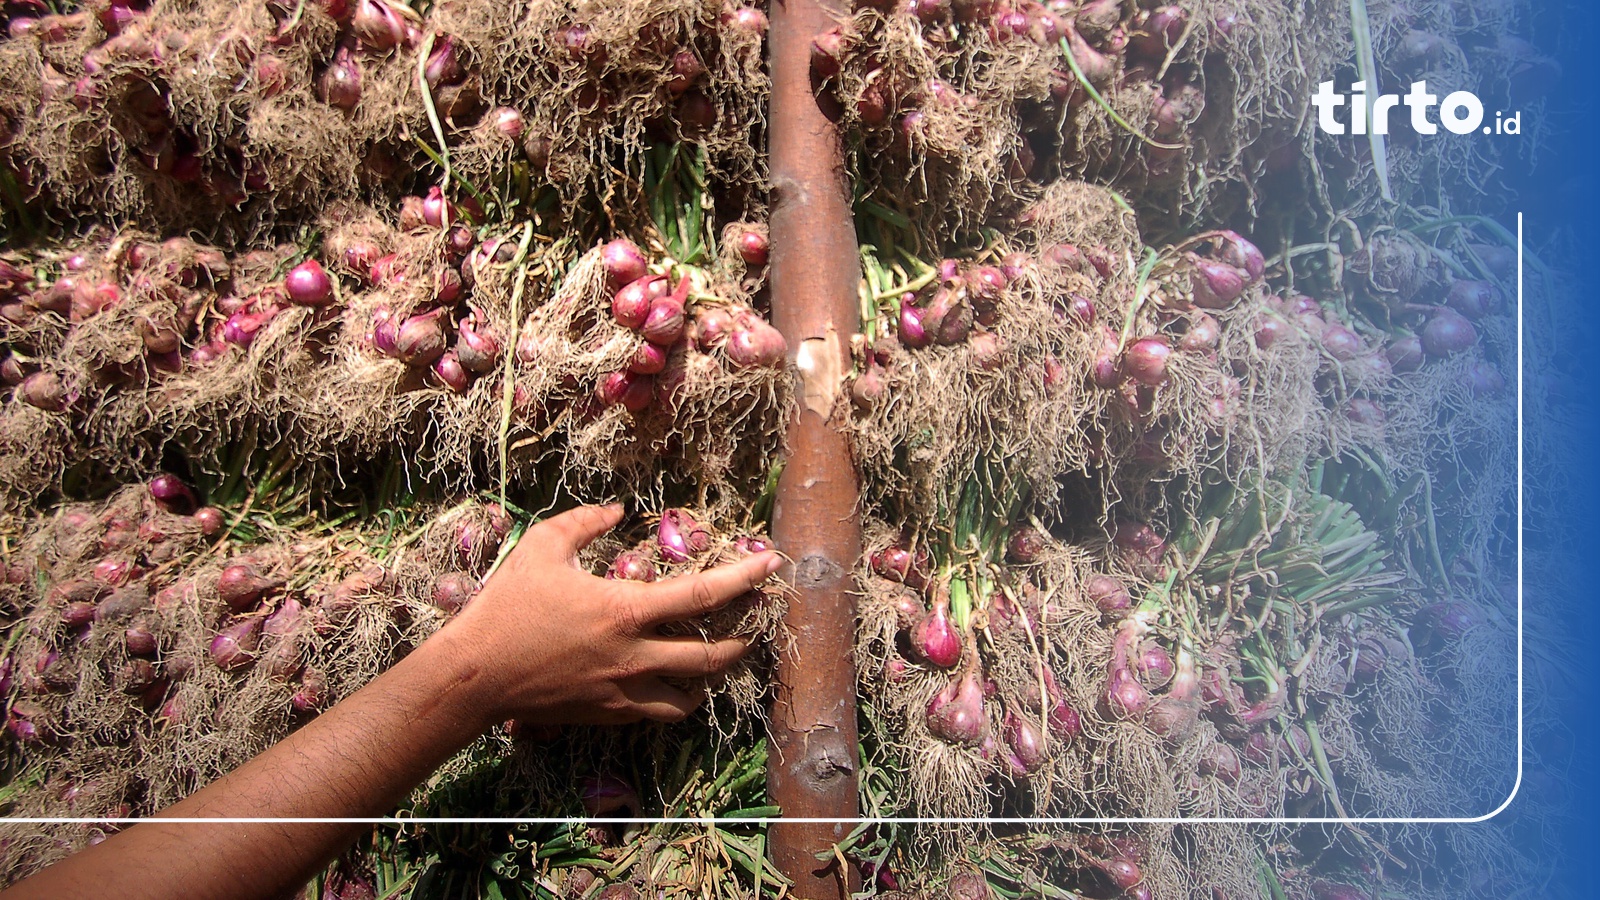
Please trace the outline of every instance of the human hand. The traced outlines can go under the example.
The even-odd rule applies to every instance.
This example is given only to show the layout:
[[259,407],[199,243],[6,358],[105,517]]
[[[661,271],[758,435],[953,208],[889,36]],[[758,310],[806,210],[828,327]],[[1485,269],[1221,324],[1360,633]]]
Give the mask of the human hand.
[[705,615],[757,586],[781,565],[781,558],[770,550],[728,565],[651,584],[598,578],[578,565],[577,552],[621,521],[621,507],[579,507],[531,526],[476,597],[436,636],[457,654],[480,702],[485,726],[514,718],[535,724],[621,724],[646,719],[680,721],[696,707],[702,698],[665,683],[662,677],[694,677],[720,673],[744,654],[748,645],[737,639],[708,642],[699,637],[661,636],[656,629],[666,623]]

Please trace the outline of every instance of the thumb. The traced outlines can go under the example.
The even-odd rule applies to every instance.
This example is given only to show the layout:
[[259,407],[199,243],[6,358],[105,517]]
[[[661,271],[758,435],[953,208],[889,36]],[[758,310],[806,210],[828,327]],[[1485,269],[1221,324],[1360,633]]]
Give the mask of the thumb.
[[524,536],[523,541],[527,542],[531,538],[538,542],[537,546],[544,548],[562,558],[571,558],[591,542],[617,525],[624,518],[621,504],[610,504],[605,506],[584,506],[575,508],[540,522]]

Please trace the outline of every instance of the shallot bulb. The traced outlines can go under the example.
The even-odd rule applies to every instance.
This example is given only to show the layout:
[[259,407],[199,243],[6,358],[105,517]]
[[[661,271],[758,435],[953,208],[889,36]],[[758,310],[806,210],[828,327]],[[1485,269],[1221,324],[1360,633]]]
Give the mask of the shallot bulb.
[[1366,351],[1365,343],[1356,332],[1338,323],[1330,323],[1324,329],[1321,336],[1321,341],[1325,350],[1336,359],[1342,361],[1354,360]]
[[434,606],[448,613],[458,612],[471,599],[478,589],[478,580],[467,573],[459,572],[443,573],[435,579],[430,599]]
[[661,555],[667,562],[678,563],[687,562],[693,556],[711,548],[711,534],[684,509],[668,509],[663,514],[657,530],[657,538]]
[[969,669],[963,676],[950,682],[930,700],[926,714],[928,730],[943,740],[962,745],[975,745],[982,739],[985,728],[984,701],[983,687],[974,669]]
[[307,259],[290,270],[284,279],[284,291],[290,301],[298,305],[318,307],[328,305],[334,298],[334,287],[331,277],[316,259]]
[[852,401],[856,406],[864,410],[870,410],[873,406],[885,393],[884,376],[884,369],[873,361],[866,369],[855,376],[850,382],[850,393]]
[[1422,628],[1447,641],[1457,641],[1484,622],[1484,615],[1476,606],[1464,601],[1449,599],[1431,604],[1418,611],[1414,621]]
[[469,372],[481,375],[492,371],[500,361],[503,348],[498,332],[489,322],[487,315],[480,308],[474,307],[468,316],[458,324],[455,354],[461,365]]
[[523,139],[522,152],[536,172],[543,172],[547,170],[553,147],[553,143],[547,135],[536,132],[531,132]]
[[952,668],[960,661],[963,647],[962,637],[950,618],[948,589],[941,586],[937,593],[931,610],[917,623],[911,635],[912,645],[918,655],[932,664],[941,668]]
[[782,333],[753,312],[746,311],[735,318],[734,327],[724,347],[724,352],[735,365],[742,368],[776,368],[781,366],[787,355],[787,343]]
[[303,665],[303,658],[300,634],[292,634],[279,637],[258,660],[258,665],[271,679],[285,684],[301,672]]
[[1265,269],[1265,258],[1259,249],[1250,241],[1233,231],[1225,230],[1220,233],[1222,241],[1218,254],[1223,261],[1242,270],[1251,283],[1257,281],[1263,277]]
[[606,273],[609,284],[614,289],[630,284],[648,275],[648,264],[642,252],[634,243],[624,238],[620,238],[609,242],[603,246],[601,253],[601,263]]
[[242,310],[233,314],[223,323],[220,333],[221,339],[226,343],[244,347],[250,346],[258,334],[278,313],[278,309],[272,305],[264,309]]
[[381,53],[395,49],[405,43],[408,35],[409,16],[401,13],[399,9],[405,9],[405,13],[410,14],[409,8],[393,6],[385,0],[357,0],[357,6],[350,23],[351,32],[359,42],[374,51]]
[[1088,594],[1088,598],[1101,612],[1112,613],[1133,609],[1133,598],[1122,583],[1109,575],[1092,575],[1083,588],[1083,593]]
[[445,305],[455,304],[460,298],[465,283],[456,267],[446,266],[437,270],[434,280],[436,302]]
[[645,321],[639,328],[640,332],[648,342],[661,346],[672,346],[684,335],[685,312],[682,300],[678,293],[674,294],[657,298],[651,302]]
[[1443,357],[1464,351],[1477,343],[1476,330],[1466,318],[1452,310],[1442,309],[1433,315],[1423,327],[1420,338],[1423,349],[1429,356]]
[[180,479],[173,475],[164,473],[153,478],[147,486],[151,496],[156,502],[169,512],[181,515],[188,515],[195,510],[196,499],[192,490]]
[[646,275],[626,283],[613,296],[611,307],[613,317],[617,323],[625,328],[638,329],[645,325],[654,301],[668,294],[666,275]]
[[1468,244],[1468,250],[1487,267],[1489,271],[1498,276],[1504,278],[1511,276],[1515,269],[1517,256],[1515,250],[1509,247],[1496,245]]
[[341,47],[336,53],[328,68],[324,70],[318,81],[318,93],[323,102],[347,112],[354,110],[362,96],[362,71],[359,64],[347,48]]
[[1142,874],[1138,866],[1133,860],[1123,857],[1119,857],[1101,862],[1097,866],[1119,889],[1125,892],[1132,891],[1142,881]]
[[263,627],[263,634],[280,637],[295,633],[299,628],[304,618],[304,605],[293,596],[286,598],[273,613],[266,617]]
[[1040,369],[1040,380],[1047,393],[1053,396],[1058,395],[1067,385],[1067,371],[1065,365],[1059,358],[1047,357],[1043,362]]
[[1139,645],[1150,627],[1139,614],[1127,618],[1119,628],[1113,641],[1109,683],[1104,696],[1104,705],[1109,714],[1117,718],[1128,719],[1142,714],[1151,702],[1151,695],[1134,673]]
[[1122,362],[1118,354],[1119,338],[1109,327],[1102,325],[1100,329],[1100,345],[1091,363],[1090,374],[1091,381],[1098,387],[1105,389],[1115,388],[1119,385],[1123,369]]
[[1158,645],[1150,645],[1140,656],[1136,665],[1139,677],[1144,684],[1151,688],[1159,688],[1173,679],[1175,672],[1173,659],[1165,649]]
[[653,398],[653,380],[651,376],[625,371],[610,372],[601,378],[597,385],[595,395],[602,405],[609,406],[620,405],[631,412],[640,412],[648,407]]
[[423,221],[428,227],[443,229],[457,220],[456,207],[443,194],[442,189],[437,185],[432,185],[422,203],[422,215]]
[[[1147,714],[1146,724],[1174,746],[1184,743],[1193,735],[1198,723],[1200,710],[1199,683],[1192,653],[1187,649],[1179,648],[1176,675],[1171,677],[1172,684],[1166,695],[1156,701]],[[1145,659],[1140,660],[1141,675],[1145,673]],[[1171,663],[1168,658],[1167,664],[1170,669]]]
[[120,621],[147,607],[150,597],[149,590],[141,583],[131,583],[115,590],[94,608],[94,621]]
[[654,582],[658,575],[655,563],[645,554],[634,550],[629,550],[618,554],[604,575],[607,579],[643,582]]
[[1065,304],[1065,312],[1071,319],[1084,326],[1092,325],[1096,317],[1096,307],[1093,300],[1081,294],[1072,293],[1067,296]]
[[1112,537],[1113,543],[1120,549],[1132,553],[1142,561],[1153,565],[1160,562],[1165,553],[1165,541],[1147,524],[1130,519],[1120,518],[1113,522]]
[[1403,335],[1393,339],[1385,351],[1385,355],[1394,373],[1408,373],[1418,371],[1426,360],[1422,340],[1415,335]]
[[255,659],[255,651],[258,646],[262,619],[252,617],[243,619],[225,627],[214,637],[209,646],[208,652],[214,662],[225,671],[241,669],[253,663]]
[[1194,270],[1190,280],[1195,305],[1210,309],[1226,309],[1242,296],[1246,286],[1246,273],[1238,267],[1221,262],[1199,257],[1193,257]]
[[91,576],[96,580],[114,587],[120,587],[143,576],[144,570],[131,560],[112,558],[106,558],[99,561],[91,571]]
[[870,558],[870,565],[874,573],[889,580],[903,583],[914,588],[920,588],[926,584],[931,568],[931,560],[926,550],[920,549],[916,552],[897,546],[891,546],[874,552]]
[[1188,20],[1188,12],[1177,5],[1163,5],[1155,8],[1146,13],[1137,30],[1131,37],[1128,48],[1131,55],[1158,62],[1164,59],[1169,51],[1181,39]]
[[706,70],[705,65],[692,50],[682,49],[673,54],[671,61],[671,76],[666,85],[669,91],[675,96],[684,94]]
[[1463,279],[1454,281],[1449,291],[1446,302],[1450,307],[1469,319],[1480,319],[1498,312],[1501,304],[1500,294],[1495,287],[1487,282]]
[[1048,711],[1047,717],[1050,730],[1053,735],[1062,740],[1070,740],[1079,736],[1082,732],[1081,719],[1077,711],[1072,708],[1064,698],[1057,698],[1053,703]]
[[697,304],[693,318],[687,326],[696,346],[700,351],[708,353],[725,344],[734,327],[734,318],[725,307],[705,307]]
[[1228,784],[1237,784],[1242,774],[1242,764],[1238,753],[1227,743],[1217,741],[1207,746],[1199,759],[1198,768],[1201,774],[1215,777]]
[[1099,86],[1105,86],[1117,73],[1118,65],[1115,59],[1097,50],[1088,43],[1076,28],[1069,24],[1063,23],[1066,39],[1073,58],[1086,79],[1092,84]]
[[[1002,591],[992,594],[987,605],[987,628],[997,634],[1003,634],[1011,631],[1029,620],[1029,614]],[[920,620],[923,612],[918,604],[916,618]]]
[[742,555],[752,555],[773,550],[772,542],[767,538],[759,536],[741,535],[735,539],[735,550]]
[[1054,244],[1043,253],[1042,260],[1047,266],[1065,269],[1074,272],[1086,274],[1091,270],[1091,265],[1081,250],[1073,244]]
[[929,334],[941,345],[954,345],[965,341],[970,333],[974,316],[958,291],[939,288],[923,309],[923,323]]
[[302,672],[300,686],[290,698],[290,705],[299,712],[313,712],[322,708],[327,702],[329,688],[325,677],[320,670],[308,667]]
[[1001,268],[986,265],[974,268],[968,276],[969,294],[973,299],[975,304],[992,308],[1010,281]]
[[1357,397],[1349,400],[1345,408],[1346,417],[1355,424],[1374,428],[1380,428],[1385,425],[1387,418],[1386,412],[1380,404],[1367,398]]
[[235,563],[224,568],[218,578],[216,587],[219,598],[233,611],[243,613],[254,609],[267,594],[281,586],[284,582],[262,576],[250,563]]
[[1199,313],[1192,318],[1188,329],[1180,340],[1179,345],[1183,350],[1202,351],[1216,349],[1220,338],[1220,325],[1214,317],[1204,313]]
[[1031,525],[1023,525],[1013,530],[1007,545],[1006,553],[1007,559],[1013,562],[1025,564],[1035,562],[1047,548],[1049,543],[1047,535]]
[[914,295],[907,293],[901,298],[897,330],[901,344],[913,349],[927,347],[933,342],[924,321],[925,314],[921,308],[914,305]]
[[30,708],[20,703],[13,705],[6,723],[6,729],[20,744],[36,744],[45,740],[45,734],[29,717]]
[[15,357],[9,355],[0,360],[0,384],[7,386],[16,386],[21,384],[26,378],[29,373],[22,363]]
[[1155,387],[1165,383],[1168,377],[1166,369],[1173,351],[1171,345],[1162,337],[1145,337],[1132,342],[1123,354],[1123,368],[1131,378],[1141,384],[1151,387]]
[[425,368],[431,365],[443,355],[448,344],[444,326],[441,321],[447,311],[443,307],[412,316],[400,323],[394,332],[392,355],[408,365],[418,368]]
[[720,18],[720,20],[740,30],[757,36],[764,35],[768,28],[768,18],[762,10],[752,7],[739,7],[731,11],[725,11]]
[[214,537],[221,533],[226,526],[226,520],[224,514],[218,509],[214,507],[204,507],[195,511],[192,516],[196,523],[200,526],[202,534],[207,537]]
[[124,694],[139,695],[148,690],[159,681],[159,674],[154,664],[146,659],[134,658],[120,668],[118,675]]
[[156,655],[159,649],[159,641],[147,622],[135,622],[124,631],[124,647],[130,656],[139,657],[148,657]]
[[182,345],[182,336],[178,330],[170,324],[170,318],[142,316],[137,321],[137,328],[146,350],[153,355],[165,355],[179,350]]
[[628,783],[617,777],[609,775],[599,775],[585,779],[580,786],[579,796],[586,814],[592,818],[612,818],[635,817],[642,815],[643,805],[638,794]]
[[440,355],[430,367],[434,376],[444,387],[458,394],[465,394],[471,386],[471,375],[461,362],[455,350],[447,350]]
[[1114,668],[1111,673],[1105,696],[1107,710],[1115,717],[1125,719],[1137,717],[1148,707],[1152,699],[1149,692],[1127,668]]
[[766,264],[769,253],[769,240],[766,233],[752,228],[740,231],[735,239],[735,247],[742,261],[752,267],[759,267]]
[[69,629],[77,629],[88,625],[94,621],[95,613],[95,607],[93,603],[84,601],[70,601],[63,608],[61,617],[64,625]]
[[832,78],[841,72],[841,61],[845,51],[846,40],[841,28],[836,26],[820,33],[812,40],[810,48],[810,58],[811,72],[814,78],[821,80]]
[[1503,392],[1507,386],[1504,376],[1492,365],[1481,360],[1475,360],[1469,364],[1464,374],[1464,380],[1475,397],[1495,396]]
[[1015,711],[1008,710],[1004,722],[1004,732],[1006,743],[1026,774],[1036,773],[1048,760],[1046,740],[1037,723],[1027,716],[1016,715]]
[[594,34],[589,26],[582,24],[574,24],[561,29],[556,35],[557,43],[564,48],[572,60],[598,66],[604,63],[608,57],[607,49]]
[[467,72],[461,62],[454,36],[445,35],[436,40],[430,53],[424,64],[424,77],[430,89],[436,90],[443,86],[451,86],[459,84],[467,78]]
[[1283,319],[1274,313],[1267,313],[1258,319],[1254,339],[1257,347],[1264,350],[1268,349],[1289,335],[1291,331],[1289,324]]
[[632,374],[643,375],[653,375],[661,373],[666,367],[668,361],[669,351],[663,346],[646,341],[639,344],[627,366],[627,371]]

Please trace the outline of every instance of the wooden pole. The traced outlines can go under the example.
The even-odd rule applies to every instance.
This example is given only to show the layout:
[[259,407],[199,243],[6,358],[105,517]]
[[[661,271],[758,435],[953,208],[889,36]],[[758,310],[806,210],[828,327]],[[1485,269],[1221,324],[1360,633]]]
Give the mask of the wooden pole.
[[[842,381],[850,369],[850,340],[860,327],[857,294],[860,272],[842,144],[810,78],[811,38],[845,19],[845,11],[828,0],[774,0],[769,11],[769,70],[773,79],[768,131],[772,189],[770,272],[773,320],[785,336],[800,378],[798,411],[788,427],[788,455],[776,495],[772,531],[777,546],[793,560],[787,575],[796,589],[779,641],[777,683],[771,718],[772,749],[768,770],[769,791],[785,817],[841,819],[857,815],[858,742],[853,659],[855,587],[852,571],[861,551],[859,485],[848,442],[838,425],[850,412]],[[795,883],[791,894],[799,900],[847,900],[858,878],[831,858],[831,850],[851,829],[843,822],[778,823],[771,828],[769,844],[774,864]]]

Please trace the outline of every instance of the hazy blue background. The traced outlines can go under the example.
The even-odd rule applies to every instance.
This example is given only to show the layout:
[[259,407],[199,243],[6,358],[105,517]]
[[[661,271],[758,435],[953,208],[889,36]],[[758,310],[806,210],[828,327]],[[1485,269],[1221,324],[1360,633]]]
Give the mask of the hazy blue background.
[[1571,665],[1553,682],[1530,681],[1530,690],[1546,694],[1565,710],[1566,730],[1534,735],[1528,745],[1532,791],[1517,802],[1534,804],[1565,803],[1568,826],[1554,834],[1568,853],[1551,886],[1527,885],[1525,896],[1600,897],[1600,879],[1594,874],[1600,858],[1600,772],[1600,754],[1595,753],[1600,705],[1584,668],[1600,661],[1596,646],[1600,633],[1600,542],[1595,539],[1594,511],[1600,498],[1596,472],[1600,376],[1593,367],[1600,321],[1595,275],[1600,237],[1600,129],[1591,64],[1600,59],[1595,4],[1564,0],[1541,0],[1536,5],[1534,43],[1557,56],[1564,68],[1563,83],[1542,112],[1556,132],[1554,140],[1527,165],[1507,167],[1506,178],[1521,189],[1527,244],[1550,265],[1575,275],[1575,291],[1554,305],[1559,350],[1553,359],[1529,359],[1529,372],[1549,371],[1549,383],[1529,387],[1555,393],[1557,415],[1527,419],[1530,444],[1543,437],[1560,446],[1551,468],[1529,468],[1528,496],[1540,498],[1526,508],[1528,539],[1555,551],[1556,565],[1527,569],[1524,592],[1529,612],[1560,620]]

